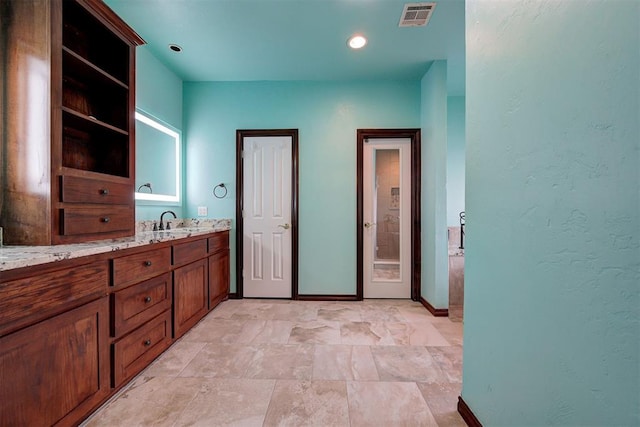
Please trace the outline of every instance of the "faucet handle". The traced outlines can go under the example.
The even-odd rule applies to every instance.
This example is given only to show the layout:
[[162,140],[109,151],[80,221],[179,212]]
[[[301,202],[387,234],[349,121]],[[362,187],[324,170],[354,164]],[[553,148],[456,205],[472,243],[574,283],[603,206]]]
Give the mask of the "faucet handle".
[[171,228],[170,223],[171,222],[167,221],[166,226],[166,230],[170,230]]
[[158,231],[157,221],[156,223],[154,220],[153,227],[153,231]]

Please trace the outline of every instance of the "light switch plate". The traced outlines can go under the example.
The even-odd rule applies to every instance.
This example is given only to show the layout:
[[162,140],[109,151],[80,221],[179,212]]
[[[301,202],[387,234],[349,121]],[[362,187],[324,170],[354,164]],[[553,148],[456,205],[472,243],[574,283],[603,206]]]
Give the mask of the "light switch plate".
[[207,216],[208,214],[208,208],[205,206],[201,206],[199,207],[198,208],[198,216]]

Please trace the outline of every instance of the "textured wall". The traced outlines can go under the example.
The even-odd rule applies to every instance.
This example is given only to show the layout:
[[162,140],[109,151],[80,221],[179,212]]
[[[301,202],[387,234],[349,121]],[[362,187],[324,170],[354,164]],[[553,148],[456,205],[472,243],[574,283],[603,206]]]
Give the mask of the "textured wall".
[[[197,206],[208,206],[210,217],[235,218],[235,129],[299,128],[300,183],[299,214],[299,292],[303,294],[355,294],[356,270],[356,128],[414,128],[419,126],[420,96],[419,81],[387,81],[383,82],[235,82],[184,83],[185,130],[187,145],[187,215],[195,216]],[[222,181],[229,186],[229,196],[224,199],[215,199],[211,193],[214,185]],[[235,271],[235,242],[232,246],[232,272]],[[232,273],[232,292],[235,288],[235,274]]]
[[[181,130],[183,117],[182,80],[178,77],[151,54],[146,46],[136,47],[136,107],[146,112],[177,129]],[[179,205],[160,205],[156,202],[152,203],[141,201],[136,202],[136,220],[159,219],[161,212],[168,209],[173,210],[179,217],[183,217],[184,191],[183,192],[183,202]],[[157,164],[152,157],[137,158],[136,163]]]
[[640,3],[634,0],[600,1],[539,1],[527,2],[467,0],[467,144],[466,197],[467,227],[465,286],[465,340],[462,396],[483,424],[488,426],[539,425],[621,426],[640,424],[639,320],[640,247],[639,150]]
[[446,207],[447,126],[447,61],[435,61],[421,81],[422,174],[422,274],[422,296],[435,308],[448,308],[448,265]]

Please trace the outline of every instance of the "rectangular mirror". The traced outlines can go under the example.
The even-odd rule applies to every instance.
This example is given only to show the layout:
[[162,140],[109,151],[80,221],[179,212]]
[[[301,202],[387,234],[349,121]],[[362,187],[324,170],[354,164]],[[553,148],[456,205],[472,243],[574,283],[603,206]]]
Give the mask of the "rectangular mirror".
[[136,189],[135,197],[136,201],[180,203],[181,132],[139,110],[135,112],[136,150]]

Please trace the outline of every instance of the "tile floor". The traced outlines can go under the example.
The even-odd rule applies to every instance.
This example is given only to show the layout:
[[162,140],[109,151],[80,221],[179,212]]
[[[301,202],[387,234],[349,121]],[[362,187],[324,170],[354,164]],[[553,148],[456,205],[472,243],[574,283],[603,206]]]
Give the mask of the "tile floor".
[[120,393],[85,422],[85,426],[213,426],[224,425],[249,426],[466,426],[455,409],[461,384],[462,348],[462,323],[433,317],[419,303],[396,300],[366,300],[362,302],[317,302],[244,299],[226,301],[220,305],[136,378]]

